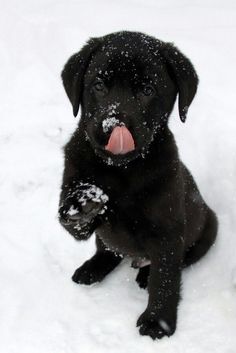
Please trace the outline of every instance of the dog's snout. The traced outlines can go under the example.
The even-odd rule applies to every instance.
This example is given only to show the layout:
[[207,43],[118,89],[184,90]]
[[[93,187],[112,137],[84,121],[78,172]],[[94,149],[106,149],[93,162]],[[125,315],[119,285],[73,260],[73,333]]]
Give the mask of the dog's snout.
[[115,112],[114,114],[110,114],[107,116],[103,116],[103,118],[101,122],[102,126],[103,132],[108,133],[109,133],[117,126],[126,126],[128,129],[130,126],[130,121],[131,119],[126,112]]

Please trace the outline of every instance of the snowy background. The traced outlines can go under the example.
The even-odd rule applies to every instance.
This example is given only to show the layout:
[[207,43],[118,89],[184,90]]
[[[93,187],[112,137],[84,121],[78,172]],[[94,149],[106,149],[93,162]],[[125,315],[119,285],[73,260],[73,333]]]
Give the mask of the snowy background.
[[[89,352],[104,353],[154,352],[169,353],[235,353],[236,349],[236,139],[236,98],[235,93],[236,71],[236,1],[200,0],[163,1],[151,0],[75,0],[71,1],[61,0],[1,0],[0,31],[0,220],[0,352],[5,353],[85,353]],[[68,140],[78,121],[73,118],[71,107],[61,85],[60,72],[67,58],[81,47],[90,36],[98,36],[122,29],[143,31],[163,40],[172,41],[193,61],[200,78],[198,94],[191,107],[186,124],[180,123],[177,110],[173,112],[170,126],[176,137],[182,158],[194,175],[202,193],[208,203],[217,213],[220,225],[217,243],[203,260],[183,273],[182,301],[179,307],[178,327],[174,336],[153,342],[149,337],[141,337],[135,325],[138,317],[146,307],[147,293],[139,288],[135,282],[136,271],[131,269],[128,261],[124,263],[100,284],[90,287],[78,286],[70,280],[73,270],[94,253],[94,239],[83,243],[76,243],[57,223],[57,208],[63,164],[62,146]]]

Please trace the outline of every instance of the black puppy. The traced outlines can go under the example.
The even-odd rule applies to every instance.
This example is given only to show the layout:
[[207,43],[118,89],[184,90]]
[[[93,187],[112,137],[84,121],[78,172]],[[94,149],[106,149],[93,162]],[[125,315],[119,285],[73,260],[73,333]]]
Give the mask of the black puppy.
[[181,271],[183,267],[192,264],[204,255],[215,240],[217,229],[217,222],[215,214],[204,202],[190,173],[179,159],[176,145],[172,134],[168,128],[168,119],[178,94],[180,120],[185,121],[188,108],[192,101],[196,92],[198,81],[196,73],[190,61],[174,46],[143,34],[134,32],[119,32],[99,38],[93,38],[76,54],[72,56],[66,64],[62,73],[63,84],[73,107],[73,112],[76,117],[81,104],[82,112],[78,128],[65,147],[65,167],[60,202],[59,214],[61,223],[77,240],[86,240],[95,230],[97,249],[96,254],[77,269],[73,276],[75,283],[90,284],[101,280],[119,264],[124,256],[132,257],[134,267],[140,267],[137,277],[138,284],[144,289],[148,285],[149,297],[148,306],[137,322],[141,335],[149,335],[154,339],[173,334],[176,328],[177,310],[180,294]]

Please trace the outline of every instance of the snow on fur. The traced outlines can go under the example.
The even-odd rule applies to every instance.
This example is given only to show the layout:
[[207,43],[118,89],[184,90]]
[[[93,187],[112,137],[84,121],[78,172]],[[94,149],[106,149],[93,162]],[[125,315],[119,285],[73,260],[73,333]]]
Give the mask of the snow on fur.
[[[236,236],[235,162],[236,156],[235,60],[236,50],[233,39],[235,31],[236,11],[233,0],[225,2],[200,0],[193,6],[182,0],[177,3],[170,0],[165,2],[137,0],[127,0],[124,5],[119,2],[103,0],[99,1],[75,2],[50,0],[20,2],[13,0],[3,2],[0,15],[0,89],[1,97],[0,142],[1,156],[0,191],[1,195],[0,206],[0,276],[1,280],[0,293],[0,351],[6,353],[83,353],[87,352],[108,353],[146,352],[179,353],[234,353],[236,345],[236,276]],[[121,29],[137,30],[148,33],[166,41],[174,42],[194,63],[200,79],[197,97],[189,110],[187,121],[184,125],[179,122],[177,108],[173,111],[170,125],[179,147],[181,157],[193,174],[206,201],[216,211],[219,221],[219,235],[215,246],[199,263],[183,272],[182,300],[179,305],[178,328],[174,336],[154,342],[148,337],[141,337],[135,326],[136,320],[147,304],[147,292],[138,288],[135,279],[137,272],[127,260],[102,283],[89,287],[76,285],[70,280],[74,270],[94,254],[94,239],[78,243],[58,224],[57,213],[63,166],[62,147],[73,132],[79,120],[73,120],[70,104],[67,100],[59,78],[60,72],[69,55],[79,49],[90,36],[99,36]]]

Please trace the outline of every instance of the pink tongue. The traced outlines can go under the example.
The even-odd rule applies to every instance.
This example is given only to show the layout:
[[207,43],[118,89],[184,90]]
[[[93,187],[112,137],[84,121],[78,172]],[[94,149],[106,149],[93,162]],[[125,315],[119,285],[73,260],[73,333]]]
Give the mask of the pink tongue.
[[116,126],[113,130],[110,136],[108,143],[105,147],[106,150],[109,151],[114,154],[124,154],[128,152],[133,151],[135,148],[134,141],[132,135],[128,129],[124,126]]

